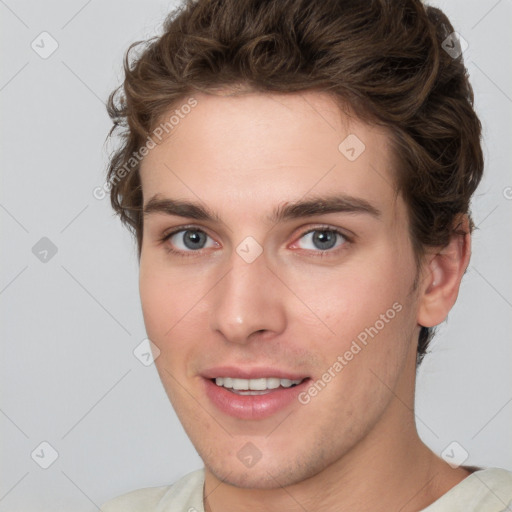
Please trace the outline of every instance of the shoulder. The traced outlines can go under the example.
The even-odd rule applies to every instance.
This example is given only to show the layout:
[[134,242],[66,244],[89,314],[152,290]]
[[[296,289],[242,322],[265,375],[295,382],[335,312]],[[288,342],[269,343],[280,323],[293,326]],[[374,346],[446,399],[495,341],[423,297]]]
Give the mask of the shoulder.
[[197,512],[203,512],[202,500],[203,496],[204,468],[188,474],[173,484],[167,486],[143,488],[132,491],[119,496],[108,501],[101,506],[101,512],[151,512],[164,509],[164,507],[172,505],[175,507],[171,510],[188,510],[188,508],[195,508]]
[[472,473],[435,502],[423,510],[423,512],[500,512],[507,512],[512,509],[512,472],[501,468],[485,468]]
[[473,473],[473,475],[479,483],[474,485],[482,490],[482,504],[496,505],[496,510],[503,511],[507,511],[512,510],[512,471],[499,468],[491,468]]

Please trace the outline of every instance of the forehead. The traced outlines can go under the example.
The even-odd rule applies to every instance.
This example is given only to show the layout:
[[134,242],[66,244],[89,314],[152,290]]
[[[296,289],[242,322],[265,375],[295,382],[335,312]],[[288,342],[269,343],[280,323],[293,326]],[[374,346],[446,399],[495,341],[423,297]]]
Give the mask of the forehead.
[[327,94],[309,91],[292,94],[248,93],[233,95],[227,94],[212,95],[200,93],[194,95],[195,107],[180,111],[180,104],[175,105],[162,119],[164,123],[177,110],[180,116],[163,140],[147,154],[141,165],[141,176],[145,203],[156,194],[163,196],[195,198],[210,204],[219,203],[224,208],[243,206],[264,209],[267,204],[300,199],[308,194],[319,195],[336,192],[364,199],[381,207],[387,202],[391,205],[395,198],[389,135],[384,128],[363,122],[347,109],[341,110],[337,103]]

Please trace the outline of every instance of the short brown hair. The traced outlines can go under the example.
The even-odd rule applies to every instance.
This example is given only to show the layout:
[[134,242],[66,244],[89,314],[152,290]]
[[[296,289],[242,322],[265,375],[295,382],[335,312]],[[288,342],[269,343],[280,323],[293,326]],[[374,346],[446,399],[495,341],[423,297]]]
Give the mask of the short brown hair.
[[[473,93],[460,51],[450,52],[443,48],[460,49],[451,24],[440,10],[422,4],[421,0],[187,0],[165,20],[163,35],[134,43],[127,50],[124,61],[125,81],[109,97],[107,108],[114,125],[108,136],[121,127],[122,145],[111,155],[107,176],[112,206],[136,236],[140,258],[143,232],[142,197],[138,153],[164,114],[196,92],[214,93],[217,89],[243,86],[247,91],[289,93],[312,90],[328,93],[341,104],[347,104],[362,119],[385,126],[390,132],[396,167],[397,192],[401,193],[408,207],[411,239],[418,262],[426,247],[444,247],[458,228],[456,221],[460,214],[469,214],[470,199],[483,174],[483,157],[480,143],[481,125],[473,107]],[[433,331],[422,326],[418,342],[418,364],[425,353]],[[141,44],[145,46],[139,56],[132,59],[131,52]]]

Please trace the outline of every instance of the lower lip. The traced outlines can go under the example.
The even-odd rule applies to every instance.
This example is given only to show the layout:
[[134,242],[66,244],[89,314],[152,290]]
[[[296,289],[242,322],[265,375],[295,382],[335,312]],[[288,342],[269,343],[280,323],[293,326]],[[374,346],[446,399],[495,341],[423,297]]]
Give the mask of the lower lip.
[[206,394],[216,407],[226,414],[240,419],[255,420],[267,418],[291,405],[293,403],[298,401],[298,395],[308,386],[310,378],[306,378],[303,382],[295,386],[287,388],[280,387],[269,391],[267,393],[259,395],[240,395],[232,392],[221,386],[217,386],[211,379],[204,379],[206,388]]

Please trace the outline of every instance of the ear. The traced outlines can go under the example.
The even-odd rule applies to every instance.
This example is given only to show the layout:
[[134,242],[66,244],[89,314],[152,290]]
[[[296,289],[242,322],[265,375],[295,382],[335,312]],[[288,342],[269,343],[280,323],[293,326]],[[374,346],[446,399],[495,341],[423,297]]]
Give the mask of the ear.
[[423,276],[419,291],[418,324],[425,327],[432,327],[443,322],[456,301],[462,277],[469,263],[471,252],[471,240],[469,220],[467,215],[458,216],[455,226],[455,230],[448,245],[442,249],[429,253],[425,256]]

